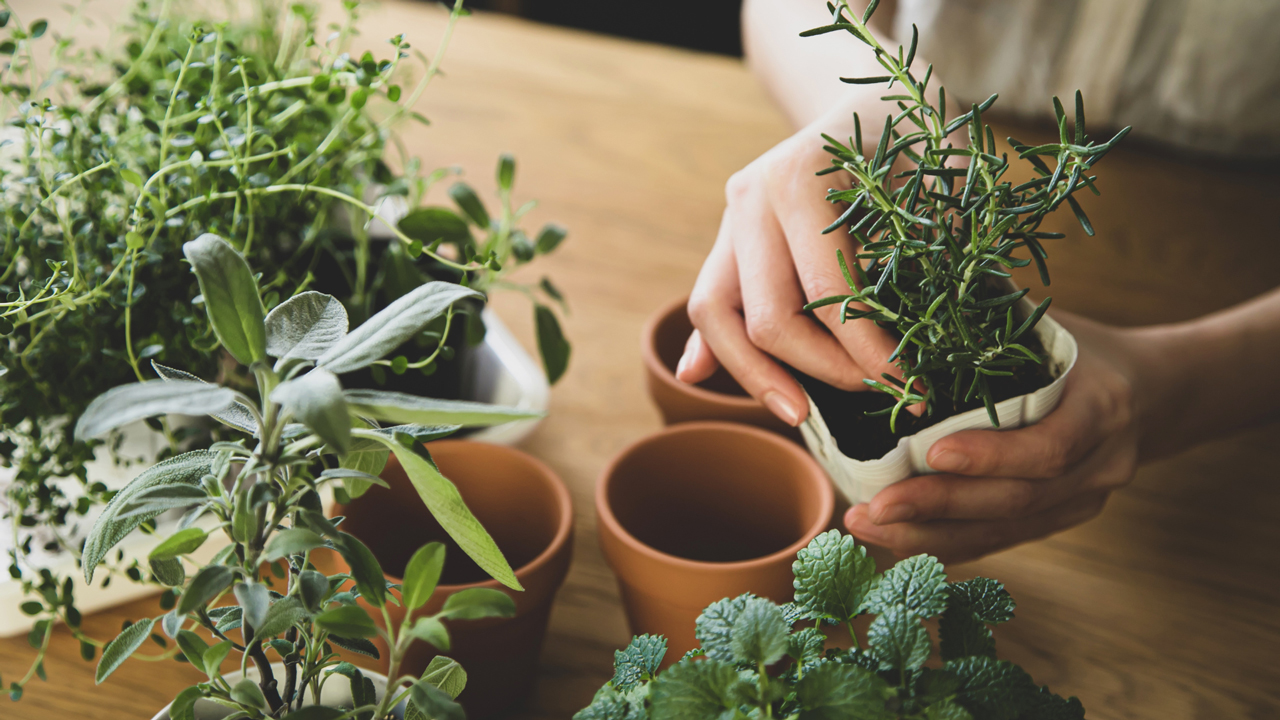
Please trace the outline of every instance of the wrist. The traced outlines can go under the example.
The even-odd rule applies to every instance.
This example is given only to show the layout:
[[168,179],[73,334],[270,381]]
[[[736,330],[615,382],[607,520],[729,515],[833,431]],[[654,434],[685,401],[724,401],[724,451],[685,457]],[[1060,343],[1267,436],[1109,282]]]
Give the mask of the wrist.
[[1221,387],[1211,380],[1215,375],[1214,369],[1223,367],[1223,356],[1230,356],[1229,340],[1209,326],[1191,322],[1145,327],[1126,331],[1131,360],[1129,375],[1133,390],[1133,411],[1139,427],[1140,455],[1144,461],[1163,457],[1227,432],[1235,428],[1228,419],[1220,417],[1217,399],[1221,398]]

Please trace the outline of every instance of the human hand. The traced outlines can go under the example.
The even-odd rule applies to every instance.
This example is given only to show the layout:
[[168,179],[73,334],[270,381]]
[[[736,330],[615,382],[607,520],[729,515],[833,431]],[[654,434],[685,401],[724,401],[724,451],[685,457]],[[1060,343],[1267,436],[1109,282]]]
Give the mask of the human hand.
[[898,344],[870,319],[842,323],[838,305],[820,308],[811,315],[802,309],[807,302],[849,292],[835,257],[839,250],[852,262],[857,249],[842,228],[825,235],[821,232],[838,218],[840,209],[825,200],[827,188],[850,181],[845,173],[817,176],[813,173],[830,165],[819,133],[849,134],[836,128],[851,124],[851,109],[841,106],[761,156],[731,178],[726,187],[727,204],[715,245],[704,264],[690,298],[689,313],[695,327],[675,375],[685,383],[701,382],[722,364],[745,389],[789,425],[799,425],[808,413],[807,399],[801,387],[774,358],[806,374],[847,390],[869,389],[861,380],[888,373],[901,378],[901,372],[886,361]]
[[1150,385],[1135,372],[1160,363],[1143,359],[1155,352],[1144,332],[1108,327],[1064,313],[1054,316],[1075,335],[1080,347],[1077,363],[1069,377],[1059,406],[1042,421],[1029,427],[1003,431],[983,430],[960,432],[941,439],[931,448],[926,461],[942,473],[915,477],[882,489],[869,503],[856,505],[846,513],[844,521],[851,534],[868,543],[884,546],[903,557],[928,552],[948,563],[968,560],[1070,528],[1100,514],[1111,492],[1131,481],[1139,461],[1141,389]]

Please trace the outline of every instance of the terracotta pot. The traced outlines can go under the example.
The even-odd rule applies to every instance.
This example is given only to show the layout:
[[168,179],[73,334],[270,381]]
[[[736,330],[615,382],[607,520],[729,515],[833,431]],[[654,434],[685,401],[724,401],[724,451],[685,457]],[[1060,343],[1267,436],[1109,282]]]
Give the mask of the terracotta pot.
[[616,574],[632,632],[663,634],[669,641],[668,665],[697,645],[693,627],[700,612],[713,601],[749,592],[783,603],[792,599],[792,564],[798,551],[829,526],[834,506],[834,492],[823,470],[803,448],[777,435],[751,426],[720,422],[692,422],[675,425],[636,442],[613,459],[599,480],[596,496],[599,536],[604,555]]
[[801,437],[798,429],[785,424],[757,400],[752,397],[722,368],[704,382],[692,385],[679,381],[674,373],[693,327],[687,314],[687,297],[666,305],[650,316],[642,332],[642,352],[650,396],[660,412],[666,425],[689,421],[720,420],[749,424],[782,434],[799,442]]
[[[569,492],[550,468],[531,456],[509,447],[468,441],[444,440],[426,445],[441,471],[456,484],[465,502],[502,548],[525,592],[506,591],[516,600],[517,616],[507,619],[445,621],[452,637],[452,650],[442,654],[426,643],[414,642],[405,659],[401,672],[419,675],[435,655],[444,654],[458,661],[468,673],[468,685],[458,699],[473,720],[492,716],[527,697],[534,687],[538,661],[554,597],[566,575],[572,555],[573,513]],[[393,455],[382,475],[391,488],[374,487],[348,505],[336,507],[334,513],[346,516],[341,528],[362,540],[370,548],[390,580],[397,582],[413,552],[429,541],[443,541],[448,549],[441,583],[431,600],[414,615],[437,613],[449,595],[473,587],[503,588],[467,558],[433,519]],[[395,624],[403,619],[403,609],[393,605],[388,608]],[[336,553],[329,553],[329,562],[343,563]],[[377,639],[384,660],[388,649]],[[380,613],[372,614],[381,624]]]

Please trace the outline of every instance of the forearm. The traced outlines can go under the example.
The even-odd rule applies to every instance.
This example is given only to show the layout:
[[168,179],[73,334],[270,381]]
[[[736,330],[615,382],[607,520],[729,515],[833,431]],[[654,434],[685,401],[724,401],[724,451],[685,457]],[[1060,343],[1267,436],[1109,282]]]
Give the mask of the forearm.
[[1134,330],[1134,347],[1139,366],[1135,368],[1138,409],[1143,424],[1141,452],[1144,458],[1159,458],[1198,443],[1221,437],[1280,418],[1280,372],[1276,372],[1280,355],[1280,288],[1241,305],[1188,322]]
[[[894,106],[879,99],[885,93],[883,85],[851,85],[840,82],[839,77],[883,76],[884,70],[851,34],[841,32],[806,38],[799,37],[801,32],[831,23],[831,17],[823,0],[745,0],[742,12],[744,46],[748,64],[781,106],[796,128],[805,127],[838,106],[859,110],[875,129],[882,124],[882,114],[895,112]],[[896,43],[889,39],[894,2],[883,0],[872,19],[872,28],[887,47],[896,47]],[[868,0],[855,0],[849,4],[859,12],[865,9]],[[928,66],[926,61],[918,59],[914,65],[922,69]]]

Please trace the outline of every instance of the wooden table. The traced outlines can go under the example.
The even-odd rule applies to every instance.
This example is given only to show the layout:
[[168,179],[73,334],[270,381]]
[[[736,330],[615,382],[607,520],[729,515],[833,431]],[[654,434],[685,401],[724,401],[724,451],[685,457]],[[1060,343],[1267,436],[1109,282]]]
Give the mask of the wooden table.
[[[577,517],[576,558],[552,618],[538,691],[517,718],[568,718],[611,675],[612,652],[629,638],[613,579],[596,544],[591,488],[609,456],[660,424],[644,392],[637,336],[647,313],[688,289],[715,234],[726,177],[791,132],[751,75],[735,60],[640,44],[483,15],[463,21],[444,67],[447,73],[419,104],[435,125],[408,130],[406,140],[430,165],[461,164],[480,188],[488,187],[496,154],[508,150],[519,157],[518,196],[542,200],[533,221],[557,220],[572,229],[568,243],[530,271],[552,275],[573,304],[566,328],[576,344],[570,372],[553,394],[551,415],[525,447],[558,471],[573,491]],[[1280,717],[1280,673],[1274,660],[1280,643],[1280,488],[1274,480],[1275,428],[1268,428],[1144,468],[1133,485],[1116,494],[1103,516],[1072,531],[953,570],[1001,578],[1019,601],[1018,619],[997,631],[1001,652],[1060,693],[1079,695],[1095,720]],[[1114,152],[1105,163],[1103,198],[1085,200],[1099,236],[1087,239],[1067,216],[1059,222],[1071,236],[1052,245],[1055,306],[1123,324],[1186,319],[1280,285],[1280,255],[1273,210],[1280,182],[1275,176],[1161,160],[1132,147]],[[193,679],[185,665],[131,662],[98,689],[70,638],[60,634],[47,664],[51,684],[32,684],[22,702],[3,705],[3,718],[145,718]],[[372,47],[401,31],[418,47],[432,47],[444,23],[438,7],[392,1],[366,15],[362,41]],[[152,599],[85,618],[89,631],[108,637],[125,618],[158,614]],[[19,639],[0,642],[0,673],[7,679],[25,670],[31,650]],[[506,296],[494,304],[531,347],[531,322],[523,298]]]

